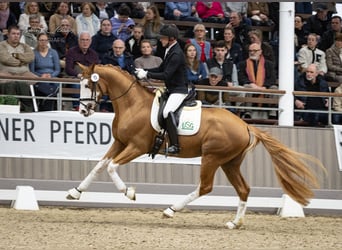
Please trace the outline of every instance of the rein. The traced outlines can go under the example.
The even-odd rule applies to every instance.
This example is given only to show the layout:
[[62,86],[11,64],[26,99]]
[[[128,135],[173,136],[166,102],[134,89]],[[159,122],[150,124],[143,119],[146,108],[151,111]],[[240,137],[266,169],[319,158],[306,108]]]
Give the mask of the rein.
[[[80,104],[87,108],[88,110],[88,106],[84,103],[82,102],[87,101],[92,101],[96,103],[98,105],[100,104],[98,100],[96,98],[96,87],[97,85],[103,97],[103,92],[100,84],[98,84],[98,80],[95,81],[91,80],[93,84],[92,85],[91,95],[90,98],[80,98]],[[128,93],[133,86],[137,81],[137,79],[136,79],[134,80],[133,80],[127,90],[117,97],[110,99],[112,102],[122,97]]]
[[122,97],[128,93],[133,86],[137,81],[137,79],[133,80],[135,81],[132,81],[128,89],[123,93],[117,97],[111,99],[109,100],[114,101]]

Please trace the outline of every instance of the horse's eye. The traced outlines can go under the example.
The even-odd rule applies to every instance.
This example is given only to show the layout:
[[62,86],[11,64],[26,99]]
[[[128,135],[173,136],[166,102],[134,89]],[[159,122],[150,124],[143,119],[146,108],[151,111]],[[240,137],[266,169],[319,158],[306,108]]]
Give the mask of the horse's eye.
[[89,85],[87,84],[85,84],[85,88],[89,88]]

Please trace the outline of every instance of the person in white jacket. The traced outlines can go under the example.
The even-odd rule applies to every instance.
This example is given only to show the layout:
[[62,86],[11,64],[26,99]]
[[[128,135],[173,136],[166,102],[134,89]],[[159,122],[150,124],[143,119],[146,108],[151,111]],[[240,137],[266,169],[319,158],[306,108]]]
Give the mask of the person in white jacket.
[[37,2],[28,2],[25,4],[25,8],[24,13],[19,16],[19,18],[18,25],[21,31],[27,31],[28,27],[30,27],[29,20],[29,16],[32,15],[39,15],[40,19],[40,27],[43,33],[48,31],[48,27],[44,17],[39,11],[39,6]]
[[297,56],[299,64],[301,65],[301,72],[305,72],[307,67],[312,63],[317,65],[318,69],[318,74],[323,75],[327,73],[326,57],[325,52],[317,48],[318,40],[318,35],[314,34],[315,33],[310,33],[307,38],[307,45],[300,49]]

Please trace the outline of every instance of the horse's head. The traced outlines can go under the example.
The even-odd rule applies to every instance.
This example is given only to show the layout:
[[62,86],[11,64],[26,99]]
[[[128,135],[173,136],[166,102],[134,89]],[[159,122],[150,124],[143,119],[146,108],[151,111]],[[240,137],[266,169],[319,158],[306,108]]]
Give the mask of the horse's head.
[[96,106],[99,102],[103,94],[99,83],[100,79],[100,76],[96,73],[94,72],[95,66],[95,64],[91,66],[87,67],[83,65],[79,64],[79,65],[83,72],[82,74],[83,76],[80,82],[80,103],[79,112],[85,116],[87,116],[92,115],[95,111]]

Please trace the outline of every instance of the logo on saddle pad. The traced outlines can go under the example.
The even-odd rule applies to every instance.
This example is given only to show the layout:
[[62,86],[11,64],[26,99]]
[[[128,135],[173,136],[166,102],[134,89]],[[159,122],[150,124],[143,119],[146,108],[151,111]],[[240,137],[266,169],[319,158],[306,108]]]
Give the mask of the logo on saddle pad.
[[[178,134],[181,135],[193,135],[197,133],[199,129],[200,125],[201,115],[201,103],[200,101],[196,101],[196,105],[191,107],[185,106],[183,108],[180,115],[178,126]],[[159,133],[162,129],[158,121],[158,113],[160,105],[159,104],[159,98],[161,95],[161,90],[157,90],[156,93],[155,97],[153,101],[151,112],[151,124],[154,129]]]

